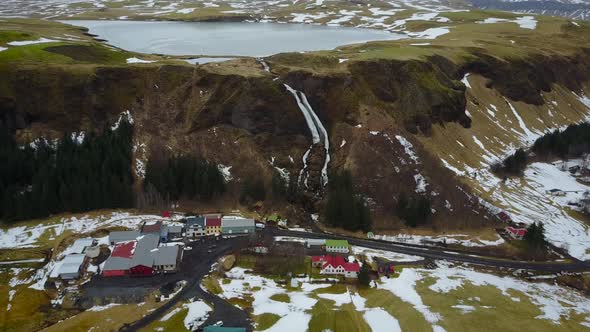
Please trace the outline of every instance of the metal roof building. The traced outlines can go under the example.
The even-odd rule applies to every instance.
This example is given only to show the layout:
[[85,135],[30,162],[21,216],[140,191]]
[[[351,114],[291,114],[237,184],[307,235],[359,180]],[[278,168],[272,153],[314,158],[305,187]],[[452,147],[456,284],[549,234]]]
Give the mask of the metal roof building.
[[254,219],[249,219],[232,216],[224,216],[221,221],[221,226],[222,234],[227,235],[238,235],[251,234],[255,233],[256,228]]
[[66,280],[77,279],[80,275],[80,270],[85,260],[85,254],[70,254],[65,257],[61,263],[58,270],[57,274],[59,278]]
[[117,243],[122,242],[134,240],[140,235],[140,231],[115,231],[109,233],[109,242],[112,246],[113,245]]

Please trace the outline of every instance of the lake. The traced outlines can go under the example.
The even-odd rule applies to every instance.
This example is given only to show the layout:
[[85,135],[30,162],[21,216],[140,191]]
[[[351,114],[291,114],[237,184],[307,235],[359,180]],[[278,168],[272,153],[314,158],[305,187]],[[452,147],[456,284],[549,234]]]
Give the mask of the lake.
[[144,53],[155,53],[173,55],[256,56],[266,56],[283,52],[296,52],[326,50],[333,49],[338,46],[377,40],[391,40],[404,38],[406,35],[377,30],[345,27],[302,24],[225,22],[171,22],[149,21],[86,21],[78,20],[62,22],[88,28],[91,33],[107,40],[109,44],[126,50]]

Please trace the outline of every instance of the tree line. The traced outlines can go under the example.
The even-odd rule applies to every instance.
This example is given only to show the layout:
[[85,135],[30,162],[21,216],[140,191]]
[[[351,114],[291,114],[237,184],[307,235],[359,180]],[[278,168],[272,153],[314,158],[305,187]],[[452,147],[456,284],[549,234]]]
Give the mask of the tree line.
[[66,133],[61,140],[51,143],[43,139],[37,140],[34,145],[18,146],[11,131],[4,127],[0,128],[0,212],[0,219],[10,221],[44,217],[61,212],[82,212],[102,208],[125,208],[133,206],[132,175],[131,171],[133,126],[126,116],[122,116],[117,127],[113,129],[107,124],[101,133],[88,132],[81,143],[76,141],[71,133]]
[[[590,152],[590,122],[584,122],[582,123],[569,125],[565,130],[558,129],[554,131],[536,139],[531,149],[539,158],[543,158],[558,157],[563,159],[568,158],[575,158]],[[529,158],[525,150],[519,149],[507,157],[503,161],[492,166],[492,171],[497,174],[511,175],[521,175],[526,167]]]
[[325,215],[326,221],[330,226],[343,228],[352,231],[360,230],[367,232],[371,230],[372,221],[369,207],[367,205],[363,196],[356,193],[353,186],[352,176],[348,169],[340,172],[331,174],[328,186],[328,195],[325,210]]

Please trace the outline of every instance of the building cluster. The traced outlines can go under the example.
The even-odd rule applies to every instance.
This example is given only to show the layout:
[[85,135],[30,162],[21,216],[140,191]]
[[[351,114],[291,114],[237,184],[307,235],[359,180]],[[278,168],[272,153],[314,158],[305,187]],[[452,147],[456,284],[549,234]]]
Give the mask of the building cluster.
[[91,238],[82,238],[76,240],[68,250],[68,254],[64,257],[62,261],[58,262],[50,275],[50,279],[72,280],[77,279],[84,273],[96,273],[98,269],[96,266],[89,264],[91,259],[98,257],[100,253],[100,249],[98,246],[98,241]]
[[254,219],[243,218],[238,216],[222,216],[219,214],[208,214],[210,215],[196,216],[186,218],[186,235],[189,239],[193,239],[204,236],[211,235],[220,236],[218,235],[228,236],[247,235],[255,233],[256,229],[256,224]]
[[324,255],[312,256],[312,266],[316,268],[320,269],[320,274],[325,275],[334,275],[343,276],[346,278],[357,278],[360,270],[360,266],[358,262],[350,262],[345,258],[342,255],[350,253],[350,247],[347,240],[315,239],[309,239],[305,242],[308,249],[319,248],[327,253]]
[[109,256],[102,267],[102,275],[106,277],[119,276],[149,276],[159,273],[173,272],[177,271],[183,255],[183,249],[178,243],[168,243],[166,242],[182,239],[182,234],[183,230],[182,226],[177,226],[167,225],[159,221],[148,221],[143,223],[139,231],[123,231],[111,232],[109,235],[109,243],[114,246]]

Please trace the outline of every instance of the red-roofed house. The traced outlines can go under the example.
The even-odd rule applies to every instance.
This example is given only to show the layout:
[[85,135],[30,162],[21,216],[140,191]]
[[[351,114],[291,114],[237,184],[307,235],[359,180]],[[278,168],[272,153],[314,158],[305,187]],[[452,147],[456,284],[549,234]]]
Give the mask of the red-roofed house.
[[209,235],[221,234],[222,229],[221,228],[222,221],[220,215],[209,215],[205,216],[205,226],[206,234]]
[[357,278],[361,266],[357,263],[350,263],[345,260],[342,256],[324,256],[325,262],[320,273],[322,274],[343,275],[347,278]]
[[521,241],[526,234],[528,229],[524,228],[517,228],[509,226],[505,229],[507,233],[508,234],[513,238]]
[[325,255],[320,255],[322,256],[312,256],[312,266],[314,267],[321,268],[326,262],[326,257],[329,257]]

